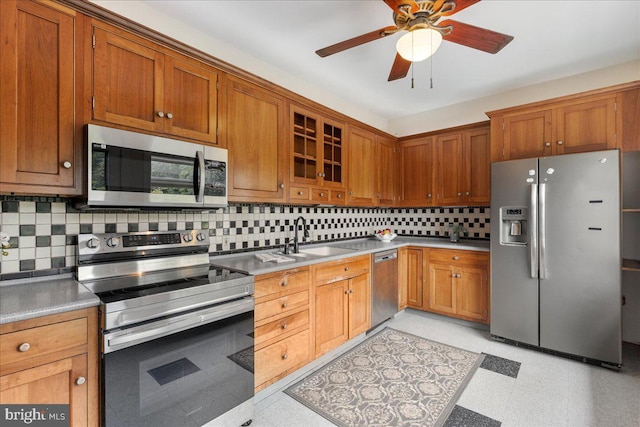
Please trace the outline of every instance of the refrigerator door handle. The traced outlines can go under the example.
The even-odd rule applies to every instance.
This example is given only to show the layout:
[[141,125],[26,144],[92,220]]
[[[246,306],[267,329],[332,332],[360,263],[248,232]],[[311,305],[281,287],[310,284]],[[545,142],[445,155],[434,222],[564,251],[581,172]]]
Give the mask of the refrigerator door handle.
[[546,184],[540,184],[539,205],[539,229],[540,261],[540,279],[547,279],[548,275],[547,273],[546,252]]
[[531,278],[538,278],[538,221],[538,184],[531,184],[530,188],[531,194],[530,192],[529,229],[529,242],[530,270]]

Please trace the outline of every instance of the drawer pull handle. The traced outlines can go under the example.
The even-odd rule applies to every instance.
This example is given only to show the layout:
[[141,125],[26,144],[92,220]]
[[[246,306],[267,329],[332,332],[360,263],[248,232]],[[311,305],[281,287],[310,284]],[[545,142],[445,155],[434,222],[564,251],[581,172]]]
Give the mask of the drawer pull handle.
[[324,197],[324,193],[321,192],[319,195],[321,196],[319,197]]
[[299,190],[298,195],[302,196],[304,194],[301,190],[300,192]]
[[285,279],[283,279],[281,283],[281,286],[284,287],[288,286],[288,281]]
[[76,385],[83,385],[86,381],[85,377],[81,376],[77,378],[75,382]]
[[288,304],[289,303],[285,302],[282,304],[282,308],[287,308]]
[[341,194],[338,194],[337,197],[338,198],[340,199],[342,196]]
[[459,256],[455,256],[454,255],[453,260],[459,260]]
[[281,328],[284,330],[288,328],[288,325],[285,323],[281,325]]
[[344,271],[349,271],[349,267],[345,267]]
[[288,359],[288,353],[287,355],[286,353],[282,355],[282,359],[284,360]]
[[21,352],[25,352],[29,351],[31,346],[30,345],[29,343],[25,342],[26,343],[22,343],[18,348],[19,351]]

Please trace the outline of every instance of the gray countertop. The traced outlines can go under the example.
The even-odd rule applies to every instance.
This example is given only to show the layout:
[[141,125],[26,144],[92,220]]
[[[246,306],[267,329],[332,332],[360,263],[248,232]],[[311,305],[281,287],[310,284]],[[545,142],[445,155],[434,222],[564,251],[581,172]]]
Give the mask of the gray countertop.
[[277,253],[274,249],[265,251],[216,256],[211,257],[211,264],[220,267],[232,269],[253,275],[264,274],[343,258],[379,252],[389,249],[395,249],[406,246],[428,247],[435,248],[467,250],[489,252],[490,242],[486,240],[462,240],[457,243],[452,243],[448,239],[440,238],[416,237],[398,237],[388,243],[382,242],[372,237],[345,241],[307,245],[301,248],[320,246],[329,246],[341,248],[352,249],[351,253],[329,256],[316,256],[310,255],[303,257],[296,257],[292,255],[282,255],[295,260],[290,262],[277,263],[271,262],[263,262],[256,258],[256,253]]
[[100,301],[98,297],[71,277],[58,278],[36,281],[32,279],[21,279],[9,284],[3,284],[0,288],[0,324],[24,320],[54,314],[91,307],[99,305]]

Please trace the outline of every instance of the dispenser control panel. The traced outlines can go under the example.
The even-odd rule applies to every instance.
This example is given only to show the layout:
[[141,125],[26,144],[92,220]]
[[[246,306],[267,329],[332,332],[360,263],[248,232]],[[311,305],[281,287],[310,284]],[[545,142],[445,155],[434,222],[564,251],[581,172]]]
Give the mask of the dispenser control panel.
[[500,210],[501,223],[500,230],[500,240],[501,244],[518,246],[527,244],[528,220],[528,207],[515,207],[501,207]]

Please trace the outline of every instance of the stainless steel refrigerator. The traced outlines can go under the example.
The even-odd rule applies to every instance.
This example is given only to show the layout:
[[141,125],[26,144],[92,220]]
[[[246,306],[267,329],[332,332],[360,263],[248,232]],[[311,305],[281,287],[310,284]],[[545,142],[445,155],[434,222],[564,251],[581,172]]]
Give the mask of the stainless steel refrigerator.
[[601,362],[610,367],[619,367],[621,363],[621,260],[620,154],[618,150],[604,151],[498,162],[491,165],[491,318],[490,331],[493,338],[510,340]]

